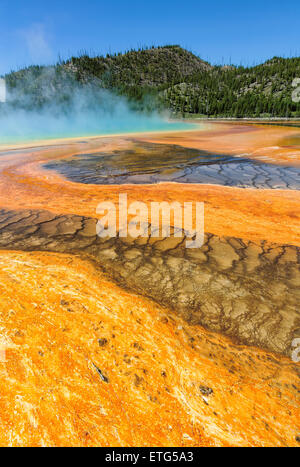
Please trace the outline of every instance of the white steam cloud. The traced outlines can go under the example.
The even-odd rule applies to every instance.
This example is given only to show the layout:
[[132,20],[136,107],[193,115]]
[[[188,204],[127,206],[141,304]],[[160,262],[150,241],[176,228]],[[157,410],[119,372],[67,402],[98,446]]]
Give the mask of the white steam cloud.
[[2,78],[0,78],[0,101],[1,103],[5,103],[6,101],[6,84],[4,79]]
[[49,44],[44,24],[37,23],[30,26],[30,27],[21,31],[21,35],[25,41],[25,44],[27,47],[30,58],[33,62],[44,63],[45,61],[49,61],[53,59],[53,52]]
[[34,71],[26,73],[22,78],[22,86],[11,86],[7,92],[7,104],[0,104],[0,144],[53,138],[85,136],[120,133],[174,129],[179,129],[183,127],[182,123],[170,123],[168,115],[162,115],[157,112],[143,113],[133,109],[126,99],[102,88],[98,81],[80,84],[73,79],[69,80],[70,74],[62,70],[59,75],[55,67],[47,67],[36,75]]

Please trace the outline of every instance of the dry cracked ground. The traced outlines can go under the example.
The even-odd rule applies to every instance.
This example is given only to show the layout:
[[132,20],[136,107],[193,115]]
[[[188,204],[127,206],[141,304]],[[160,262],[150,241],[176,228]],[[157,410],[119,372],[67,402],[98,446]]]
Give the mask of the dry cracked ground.
[[225,186],[235,186],[244,188],[299,189],[300,185],[300,167],[282,166],[255,161],[245,157],[235,157],[224,154],[219,155],[204,151],[167,144],[142,143],[135,141],[130,149],[115,150],[110,153],[104,153],[81,154],[77,156],[45,164],[46,168],[55,170],[74,182],[89,184],[142,184],[164,182],[215,184]]
[[91,259],[122,286],[151,298],[177,312],[190,323],[203,325],[210,330],[221,332],[233,338],[238,342],[289,355],[293,339],[300,337],[300,319],[298,307],[300,296],[300,279],[299,268],[300,248],[293,246],[272,244],[263,241],[259,244],[236,238],[220,237],[206,233],[204,245],[199,249],[186,249],[185,244],[185,237],[156,238],[151,236],[143,238],[99,238],[96,233],[96,219],[88,218],[82,216],[58,215],[45,211],[12,211],[0,210],[0,246],[1,250],[44,251],[77,254]]

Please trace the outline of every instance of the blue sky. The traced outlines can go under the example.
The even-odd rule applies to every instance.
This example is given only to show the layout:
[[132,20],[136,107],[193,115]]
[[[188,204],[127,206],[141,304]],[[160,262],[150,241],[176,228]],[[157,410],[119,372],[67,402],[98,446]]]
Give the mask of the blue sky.
[[43,1],[39,0],[0,0],[0,74],[34,63],[44,64],[56,62],[59,54],[65,58],[84,50],[94,53],[116,52],[145,45],[179,44],[193,51],[205,59],[215,63],[254,64],[276,55],[287,56],[300,54],[300,0],[230,0],[226,1],[176,0],[114,0],[60,0]]

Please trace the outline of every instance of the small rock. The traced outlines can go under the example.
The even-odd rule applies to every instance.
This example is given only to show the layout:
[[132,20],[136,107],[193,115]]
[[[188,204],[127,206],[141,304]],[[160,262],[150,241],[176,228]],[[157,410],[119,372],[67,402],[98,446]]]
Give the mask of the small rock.
[[140,377],[136,374],[134,375],[135,377],[135,379],[134,383],[137,388],[138,386],[139,388],[140,384],[142,384],[143,380],[144,379]]
[[213,389],[210,388],[205,386],[200,385],[199,387],[201,394],[208,396],[211,396],[209,395],[213,394]]
[[144,349],[139,343],[135,342],[134,341],[133,346],[134,348],[140,351],[144,351]]
[[93,363],[94,368],[95,368],[99,375],[102,381],[106,383],[109,383],[109,379],[103,374],[100,368],[99,368]]
[[108,341],[106,338],[100,338],[99,340],[98,338],[98,343],[100,347],[103,347],[107,345]]
[[205,404],[208,405],[210,405],[208,403],[208,399],[206,397],[202,396],[202,398]]

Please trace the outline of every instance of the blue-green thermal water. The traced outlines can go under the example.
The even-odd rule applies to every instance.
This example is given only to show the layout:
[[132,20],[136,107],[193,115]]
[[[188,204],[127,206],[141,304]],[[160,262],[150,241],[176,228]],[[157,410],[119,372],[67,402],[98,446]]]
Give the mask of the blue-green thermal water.
[[171,121],[156,114],[145,115],[133,112],[120,113],[90,114],[85,113],[73,115],[52,115],[47,113],[21,112],[20,111],[9,114],[4,118],[0,118],[0,144],[12,144],[33,141],[63,138],[86,137],[105,135],[160,131],[175,131],[199,128],[199,125],[192,124],[179,121]]
[[[9,95],[8,101],[0,107],[0,144],[9,144],[50,139],[82,137],[128,133],[190,129],[196,126],[179,121],[171,122],[168,114],[163,114],[156,112],[139,112],[123,97],[118,96],[106,90],[92,86],[81,87],[77,85],[70,88],[66,87],[63,89],[64,93],[53,94],[53,99],[46,98],[47,103],[38,109],[36,102],[31,95]],[[46,75],[44,79],[45,84],[49,81]],[[43,89],[46,97],[49,90]],[[67,103],[63,102],[65,98]]]

